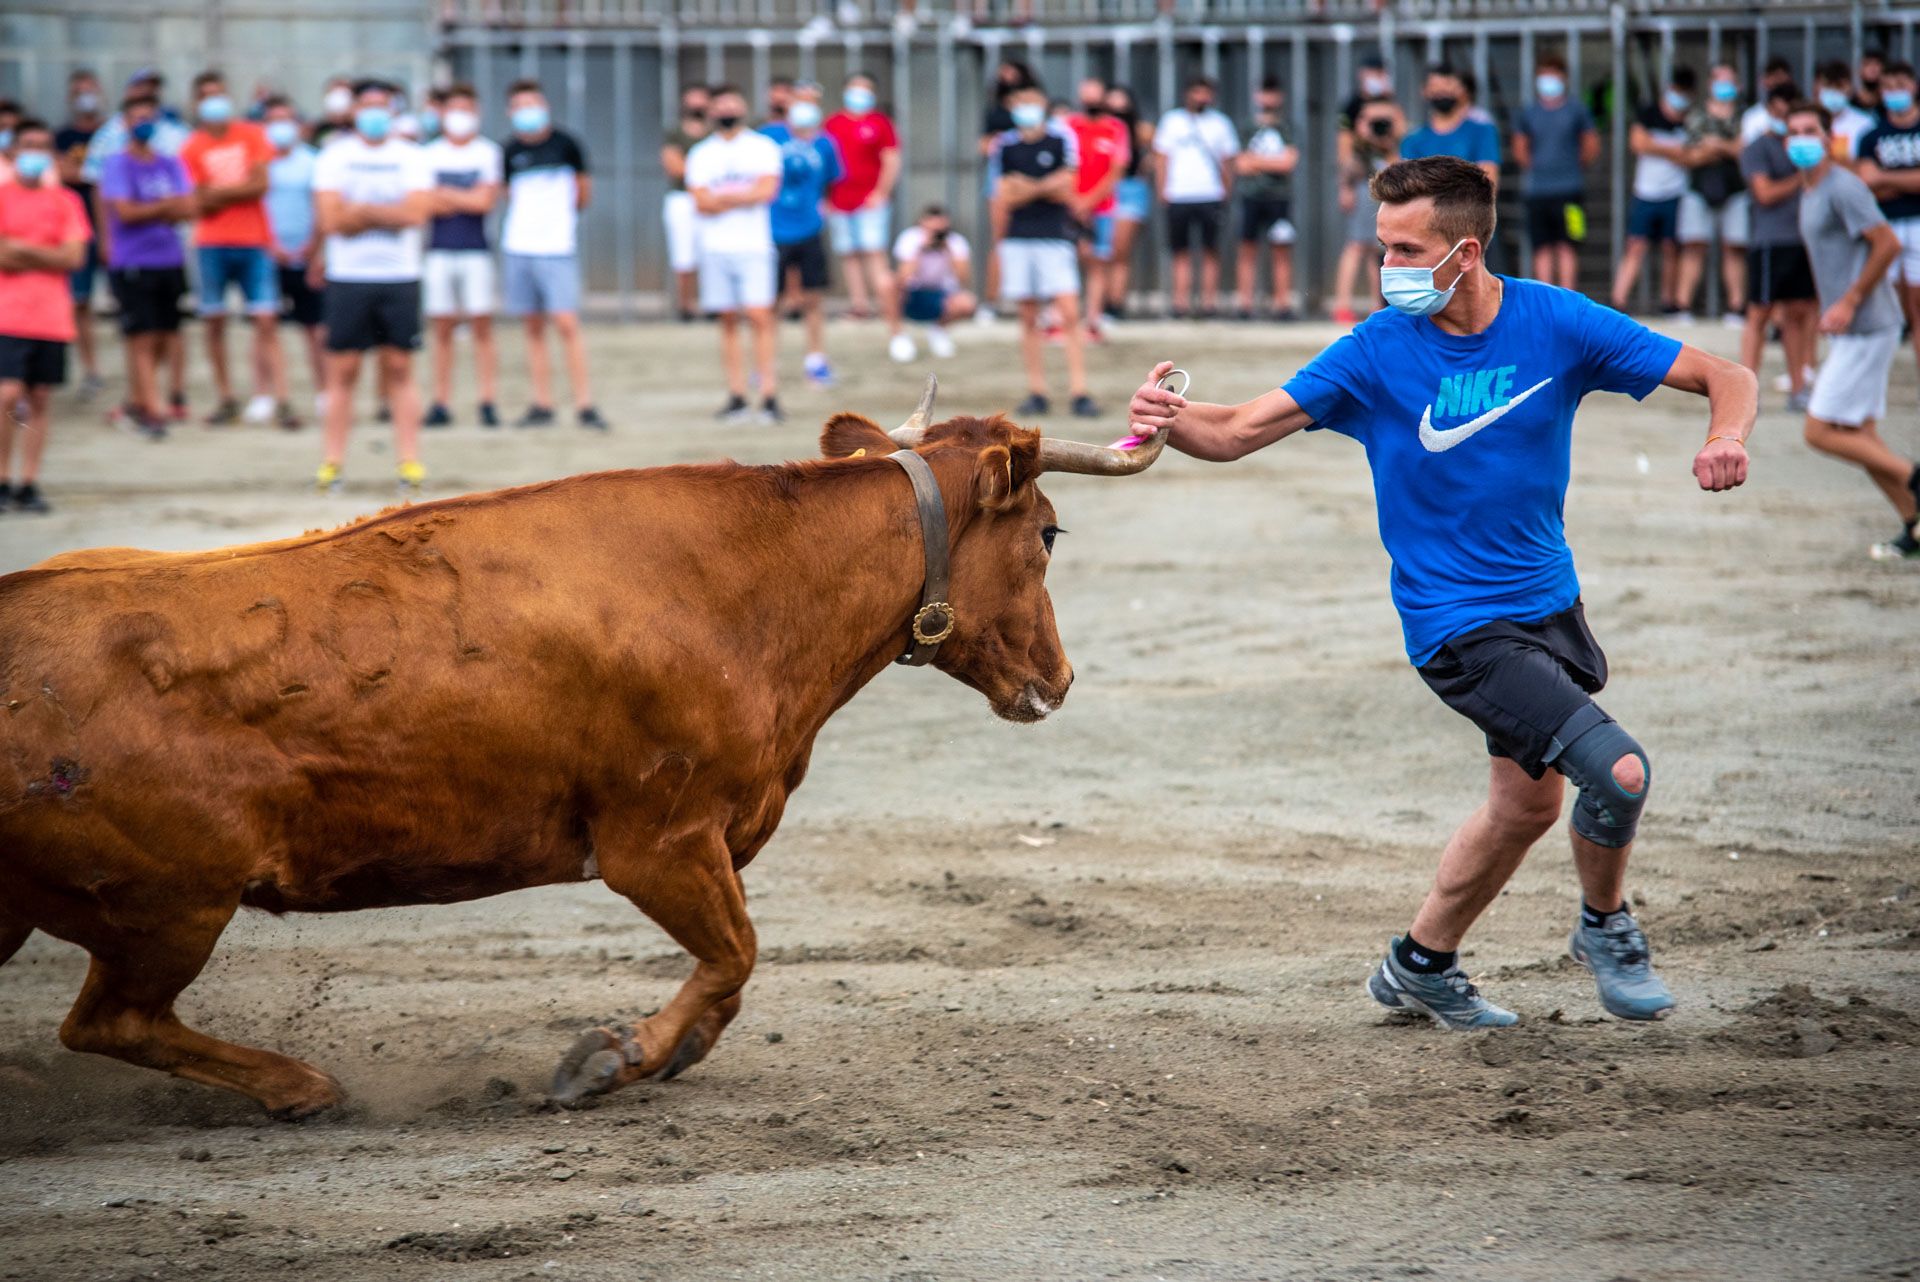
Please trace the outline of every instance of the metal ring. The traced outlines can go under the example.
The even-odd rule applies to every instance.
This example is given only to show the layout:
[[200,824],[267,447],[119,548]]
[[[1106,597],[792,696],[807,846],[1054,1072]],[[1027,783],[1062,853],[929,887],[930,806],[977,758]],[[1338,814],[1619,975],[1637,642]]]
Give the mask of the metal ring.
[[1157,382],[1156,386],[1162,390],[1173,391],[1168,385],[1176,375],[1183,380],[1180,389],[1173,394],[1184,397],[1191,384],[1191,375],[1183,369],[1177,368],[1170,371]]
[[[911,633],[915,642],[922,645],[937,645],[947,639],[955,628],[956,619],[952,606],[945,602],[931,602],[922,606],[912,620]],[[941,626],[934,632],[926,631],[926,624],[930,615],[940,620]]]

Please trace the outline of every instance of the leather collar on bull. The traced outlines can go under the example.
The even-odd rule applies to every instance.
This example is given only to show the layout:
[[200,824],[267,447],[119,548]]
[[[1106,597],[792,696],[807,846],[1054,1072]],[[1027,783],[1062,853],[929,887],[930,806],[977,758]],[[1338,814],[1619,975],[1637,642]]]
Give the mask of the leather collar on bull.
[[950,555],[947,518],[942,495],[929,463],[911,449],[904,449],[887,456],[902,467],[912,482],[925,555],[925,579],[921,603],[910,624],[912,643],[907,652],[895,659],[898,664],[922,666],[932,661],[940,645],[952,632],[955,625],[954,609],[947,599],[950,581]]

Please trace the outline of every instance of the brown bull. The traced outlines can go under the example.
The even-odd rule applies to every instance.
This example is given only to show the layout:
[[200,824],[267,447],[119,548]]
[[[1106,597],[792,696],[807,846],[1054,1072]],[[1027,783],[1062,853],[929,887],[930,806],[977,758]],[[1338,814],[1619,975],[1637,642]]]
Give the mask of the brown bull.
[[[956,418],[927,429],[932,384],[918,411],[894,434],[845,413],[823,430],[824,459],[762,468],[725,464],[596,474],[391,511],[332,532],[199,554],[84,551],[0,579],[0,963],[37,928],[88,950],[92,967],[60,1034],[65,1044],[247,1094],[281,1117],[309,1115],[342,1099],[330,1075],[285,1055],[224,1042],[184,1026],[173,1010],[238,906],[313,912],[459,901],[537,885],[599,878],[650,916],[697,960],[693,975],[655,1016],[585,1034],[562,1061],[553,1090],[563,1100],[682,1070],[706,1056],[737,1011],[756,953],[739,872],[772,836],[826,718],[908,649],[933,554],[951,550],[953,627],[932,660],[1012,720],[1036,720],[1060,704],[1072,679],[1044,584],[1055,514],[1034,482],[1044,469],[1130,473],[1153,461],[1158,439],[1131,454],[1045,439],[1002,418]],[[885,455],[912,444],[936,481],[947,547],[926,547],[908,466]]]

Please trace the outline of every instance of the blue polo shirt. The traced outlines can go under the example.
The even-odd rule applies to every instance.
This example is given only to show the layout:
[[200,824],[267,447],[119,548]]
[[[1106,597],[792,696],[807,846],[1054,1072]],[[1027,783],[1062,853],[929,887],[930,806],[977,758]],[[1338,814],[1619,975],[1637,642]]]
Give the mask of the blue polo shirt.
[[786,124],[772,121],[759,130],[780,145],[783,164],[781,183],[770,212],[772,237],[777,246],[791,244],[819,236],[822,226],[821,204],[827,187],[843,175],[844,167],[836,144],[822,131],[810,139],[797,138]]

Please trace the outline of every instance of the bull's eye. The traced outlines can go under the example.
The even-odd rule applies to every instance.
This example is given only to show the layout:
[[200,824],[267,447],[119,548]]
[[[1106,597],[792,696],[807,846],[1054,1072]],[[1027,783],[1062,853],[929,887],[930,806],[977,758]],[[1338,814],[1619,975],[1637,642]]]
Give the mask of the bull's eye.
[[1042,528],[1041,537],[1046,550],[1050,555],[1053,549],[1056,537],[1065,531],[1054,525],[1047,525]]

